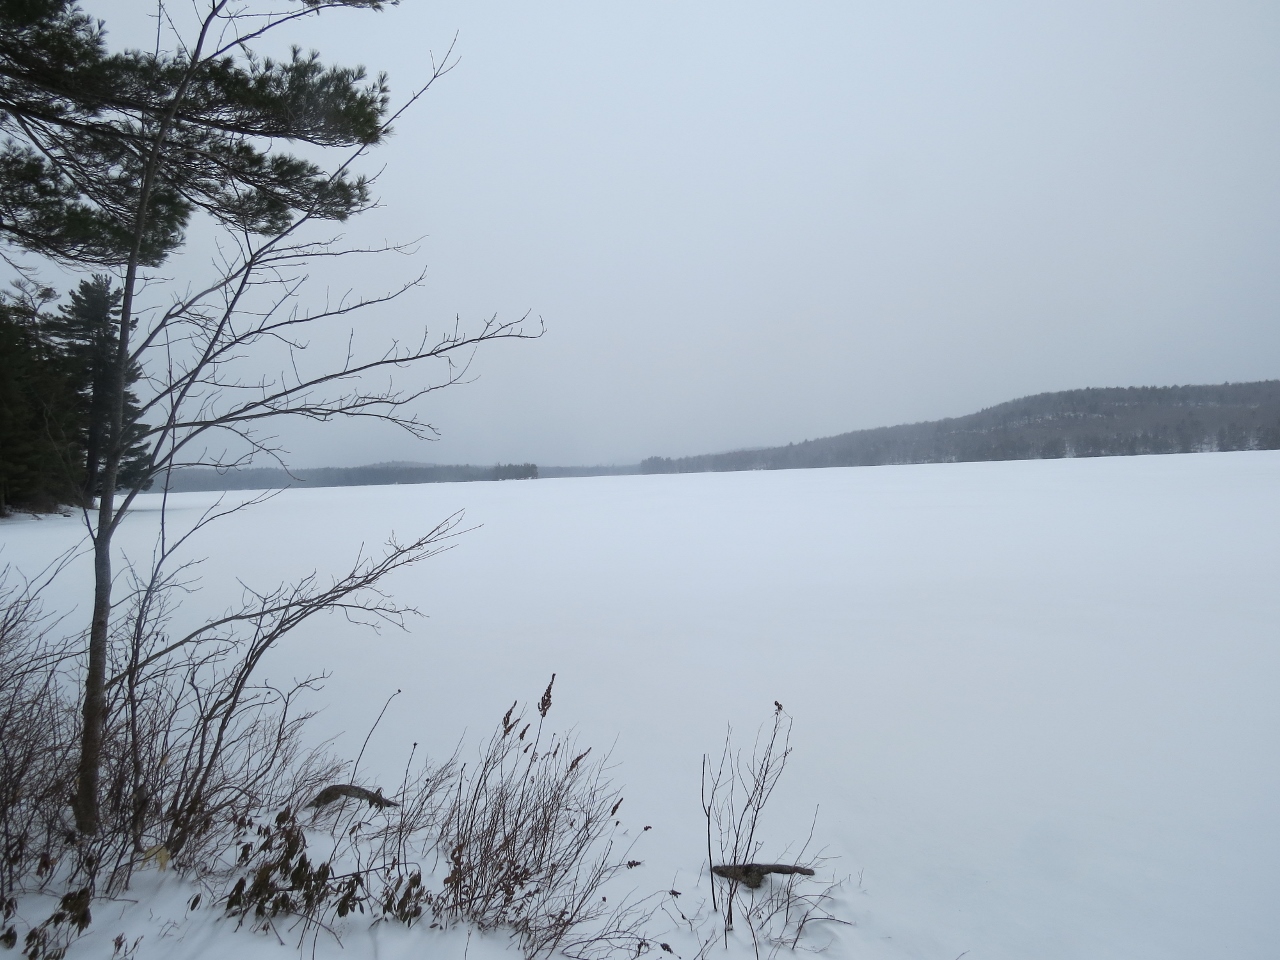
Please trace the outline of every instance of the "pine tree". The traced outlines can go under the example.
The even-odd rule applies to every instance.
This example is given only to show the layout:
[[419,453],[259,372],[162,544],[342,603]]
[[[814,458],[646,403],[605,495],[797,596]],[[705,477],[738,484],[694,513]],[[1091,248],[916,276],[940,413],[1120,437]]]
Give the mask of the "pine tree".
[[[116,387],[116,350],[122,290],[113,288],[111,276],[96,275],[82,282],[70,295],[70,300],[47,325],[64,358],[71,386],[78,399],[79,427],[77,433],[83,452],[83,477],[81,492],[85,504],[100,495]],[[137,362],[129,365],[124,386],[123,446],[116,488],[150,487],[149,465],[150,457],[145,443],[146,425],[142,423],[138,400],[133,388],[143,374]]]
[[[173,51],[107,51],[105,26],[70,0],[25,0],[0,3],[0,132],[8,137],[0,146],[0,233],[17,246],[62,262],[83,266],[155,266],[182,243],[184,229],[197,210],[237,230],[268,235],[283,229],[300,209],[319,219],[342,220],[368,203],[368,182],[343,170],[331,172],[279,148],[286,141],[325,147],[375,143],[384,137],[388,94],[383,77],[366,84],[362,68],[325,67],[316,56],[294,48],[287,59],[258,58],[247,51],[247,41],[301,16],[338,7],[380,9],[382,0],[302,0],[296,12],[253,11],[223,0],[209,0],[204,28],[192,47]],[[242,40],[217,35],[217,24],[234,34],[240,21],[254,21]]]
[[0,298],[0,516],[15,506],[46,510],[77,499],[82,471],[82,453],[77,436],[79,424],[77,401],[65,359],[45,331],[38,304],[6,295]]

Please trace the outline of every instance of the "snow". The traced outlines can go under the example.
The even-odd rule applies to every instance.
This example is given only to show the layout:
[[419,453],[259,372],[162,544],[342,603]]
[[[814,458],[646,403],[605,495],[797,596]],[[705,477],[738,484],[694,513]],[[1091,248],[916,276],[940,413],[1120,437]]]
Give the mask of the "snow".
[[[335,573],[394,531],[405,539],[463,507],[471,530],[447,553],[396,576],[393,592],[429,616],[377,637],[331,617],[293,637],[268,668],[279,679],[330,669],[315,732],[353,756],[387,696],[400,689],[361,766],[396,780],[411,741],[445,755],[463,734],[478,741],[514,699],[535,702],[553,671],[558,675],[550,721],[577,728],[582,742],[610,748],[625,798],[623,818],[645,863],[626,877],[640,894],[676,886],[688,904],[707,894],[698,774],[702,753],[718,753],[728,723],[745,746],[779,700],[795,720],[793,759],[765,817],[766,857],[803,838],[818,806],[816,837],[845,881],[838,909],[854,926],[825,926],[810,943],[834,958],[1000,959],[1274,957],[1273,907],[1280,897],[1279,743],[1280,452],[294,490],[212,527],[197,540],[204,589],[183,602],[180,618],[220,611],[244,581],[262,587],[315,570]],[[186,917],[181,883],[153,875],[135,904],[97,910],[94,936],[143,935],[137,957],[224,955],[286,956],[293,952],[201,911]],[[344,950],[321,939],[318,956],[415,956],[427,938],[439,956],[508,956],[502,939],[386,928],[348,931]],[[0,523],[1,560],[31,574],[84,536],[82,520],[54,517]],[[146,495],[117,538],[125,554],[146,560],[157,528],[159,496]],[[50,593],[52,604],[87,619],[84,559]],[[170,524],[193,520],[216,494],[171,497]],[[70,957],[104,955],[91,936]],[[688,959],[692,940],[670,941]]]

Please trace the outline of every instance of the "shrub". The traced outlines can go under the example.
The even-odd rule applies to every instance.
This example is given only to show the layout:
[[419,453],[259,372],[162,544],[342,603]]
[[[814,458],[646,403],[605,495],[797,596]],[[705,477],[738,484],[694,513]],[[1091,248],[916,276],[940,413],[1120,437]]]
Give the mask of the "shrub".
[[816,813],[805,840],[797,846],[785,846],[771,862],[759,863],[764,844],[761,834],[761,817],[785,770],[791,751],[792,719],[777,701],[771,723],[758,729],[752,753],[747,757],[735,746],[729,729],[718,763],[704,754],[702,764],[702,807],[705,819],[707,866],[712,887],[712,911],[722,917],[716,932],[699,934],[704,955],[716,939],[723,938],[726,944],[738,918],[745,924],[758,956],[765,947],[771,956],[783,948],[796,949],[809,923],[820,921],[844,922],[830,913],[838,883],[814,879],[830,858],[811,851]]

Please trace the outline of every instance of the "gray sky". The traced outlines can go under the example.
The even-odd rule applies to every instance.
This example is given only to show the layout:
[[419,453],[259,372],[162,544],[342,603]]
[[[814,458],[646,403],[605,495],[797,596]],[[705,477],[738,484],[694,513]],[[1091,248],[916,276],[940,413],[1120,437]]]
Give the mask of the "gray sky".
[[[292,38],[332,60],[389,72],[394,92],[407,93],[457,33],[460,63],[398,127],[396,137],[376,154],[383,208],[352,227],[354,237],[406,239],[420,235],[430,280],[420,296],[391,308],[376,326],[408,336],[416,323],[534,313],[548,326],[541,342],[497,345],[477,357],[478,382],[437,395],[425,410],[445,436],[431,445],[365,426],[284,433],[297,466],[383,461],[597,463],[779,444],[871,426],[957,415],[1025,394],[1076,387],[1235,381],[1280,378],[1280,6],[1273,2],[921,2],[472,3],[408,1],[382,14],[327,15]],[[369,264],[357,278],[371,289],[405,271],[405,262]],[[91,2],[121,42],[140,27]]]

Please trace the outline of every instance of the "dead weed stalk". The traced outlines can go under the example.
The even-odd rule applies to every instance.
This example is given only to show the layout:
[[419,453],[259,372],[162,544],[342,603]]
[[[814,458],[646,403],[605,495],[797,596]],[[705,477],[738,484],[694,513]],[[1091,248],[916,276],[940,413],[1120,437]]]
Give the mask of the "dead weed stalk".
[[747,927],[757,958],[764,951],[770,958],[783,948],[797,949],[808,925],[821,921],[847,923],[831,913],[838,882],[813,879],[831,859],[811,849],[817,813],[802,844],[785,846],[773,862],[760,862],[762,815],[781,778],[791,754],[792,719],[777,700],[771,722],[758,728],[750,755],[733,746],[732,729],[728,730],[718,763],[705,753],[702,760],[701,801],[706,830],[706,864],[712,888],[712,913],[722,917],[711,934],[698,933],[703,957],[718,938],[726,945],[738,919]]

